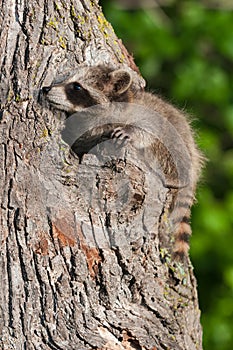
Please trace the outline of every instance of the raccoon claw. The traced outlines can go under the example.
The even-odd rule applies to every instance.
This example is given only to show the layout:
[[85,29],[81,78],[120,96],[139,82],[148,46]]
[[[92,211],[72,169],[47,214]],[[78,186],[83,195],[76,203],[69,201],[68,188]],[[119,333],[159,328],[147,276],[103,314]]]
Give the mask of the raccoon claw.
[[123,127],[118,127],[112,132],[111,137],[119,146],[124,146],[131,140],[130,131],[127,127],[127,129]]

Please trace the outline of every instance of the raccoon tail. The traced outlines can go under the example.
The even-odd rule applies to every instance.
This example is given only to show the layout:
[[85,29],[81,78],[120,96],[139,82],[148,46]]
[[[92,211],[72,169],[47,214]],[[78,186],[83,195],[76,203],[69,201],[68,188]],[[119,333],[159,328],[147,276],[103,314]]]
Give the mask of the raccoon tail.
[[174,237],[173,254],[175,258],[183,260],[185,256],[188,256],[188,252],[190,247],[189,243],[192,232],[190,224],[191,211],[191,207],[193,203],[193,195],[187,194],[187,193],[179,197],[179,201],[176,202],[175,207],[172,213],[172,224],[174,228]]

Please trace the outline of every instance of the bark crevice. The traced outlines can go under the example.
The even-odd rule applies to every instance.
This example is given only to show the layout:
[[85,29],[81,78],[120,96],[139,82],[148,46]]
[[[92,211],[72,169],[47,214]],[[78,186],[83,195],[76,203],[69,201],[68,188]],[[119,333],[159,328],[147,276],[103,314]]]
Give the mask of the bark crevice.
[[[148,177],[146,170],[133,152],[121,150],[118,159],[109,162],[102,154],[98,157],[90,152],[79,160],[62,138],[61,132],[64,127],[64,115],[49,109],[45,103],[41,102],[40,88],[77,69],[77,63],[84,61],[88,64],[106,63],[116,67],[127,65],[134,69],[138,86],[143,87],[145,82],[138,74],[133,60],[104,17],[98,4],[93,1],[61,1],[43,0],[18,2],[13,0],[9,3],[2,1],[0,61],[1,81],[0,131],[2,136],[0,152],[0,240],[1,246],[0,273],[0,349],[13,349],[120,350],[124,349],[157,350],[165,349],[180,350],[202,350],[201,333],[195,280],[189,260],[185,265],[174,263],[169,254],[170,232],[166,224],[166,216],[172,195],[155,171],[153,177]],[[122,187],[127,195],[127,200],[123,201]],[[124,207],[119,206],[120,200],[124,202]]]

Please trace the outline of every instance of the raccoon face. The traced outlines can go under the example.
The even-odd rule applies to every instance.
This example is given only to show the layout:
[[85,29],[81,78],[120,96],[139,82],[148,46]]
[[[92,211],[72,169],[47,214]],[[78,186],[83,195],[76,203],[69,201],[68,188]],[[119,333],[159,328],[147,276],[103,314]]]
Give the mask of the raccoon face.
[[103,103],[108,101],[105,98],[105,96],[101,96],[101,93],[96,94],[95,91],[92,91],[92,94],[84,87],[77,81],[67,81],[60,84],[50,85],[52,86],[46,86],[42,88],[43,93],[51,105],[56,108],[70,113],[73,113],[102,102]]
[[97,104],[104,104],[122,99],[124,94],[126,97],[127,92],[130,88],[132,80],[129,72],[123,69],[115,70],[105,67],[98,66],[96,67],[81,67],[74,77],[68,79],[61,83],[43,87],[42,92],[52,106],[58,109],[71,113],[77,112]]

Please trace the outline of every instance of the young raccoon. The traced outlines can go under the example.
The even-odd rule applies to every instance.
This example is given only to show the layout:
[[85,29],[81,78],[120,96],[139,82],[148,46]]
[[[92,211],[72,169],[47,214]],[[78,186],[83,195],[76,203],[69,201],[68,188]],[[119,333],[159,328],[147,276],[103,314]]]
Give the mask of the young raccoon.
[[[95,66],[91,67],[82,65],[74,76],[58,84],[42,87],[43,93],[51,105],[70,114],[77,113],[80,119],[82,114],[91,131],[89,137],[105,135],[123,142],[129,142],[137,149],[143,149],[157,160],[165,176],[167,187],[176,188],[179,194],[175,205],[172,209],[173,221],[175,228],[174,237],[175,241],[173,250],[175,255],[182,257],[188,253],[191,232],[190,223],[190,210],[194,200],[196,187],[202,165],[203,158],[195,144],[192,131],[186,116],[180,111],[157,96],[138,88],[134,82],[132,72],[128,69],[115,69],[104,66]],[[96,113],[92,119],[86,118],[85,114],[88,108],[96,105],[100,106],[104,112]],[[118,108],[118,115],[115,121],[108,119],[112,105],[120,105],[124,107]],[[101,123],[96,123],[95,118],[101,119]],[[177,170],[177,163],[181,170]],[[173,129],[172,133],[167,131]]]

